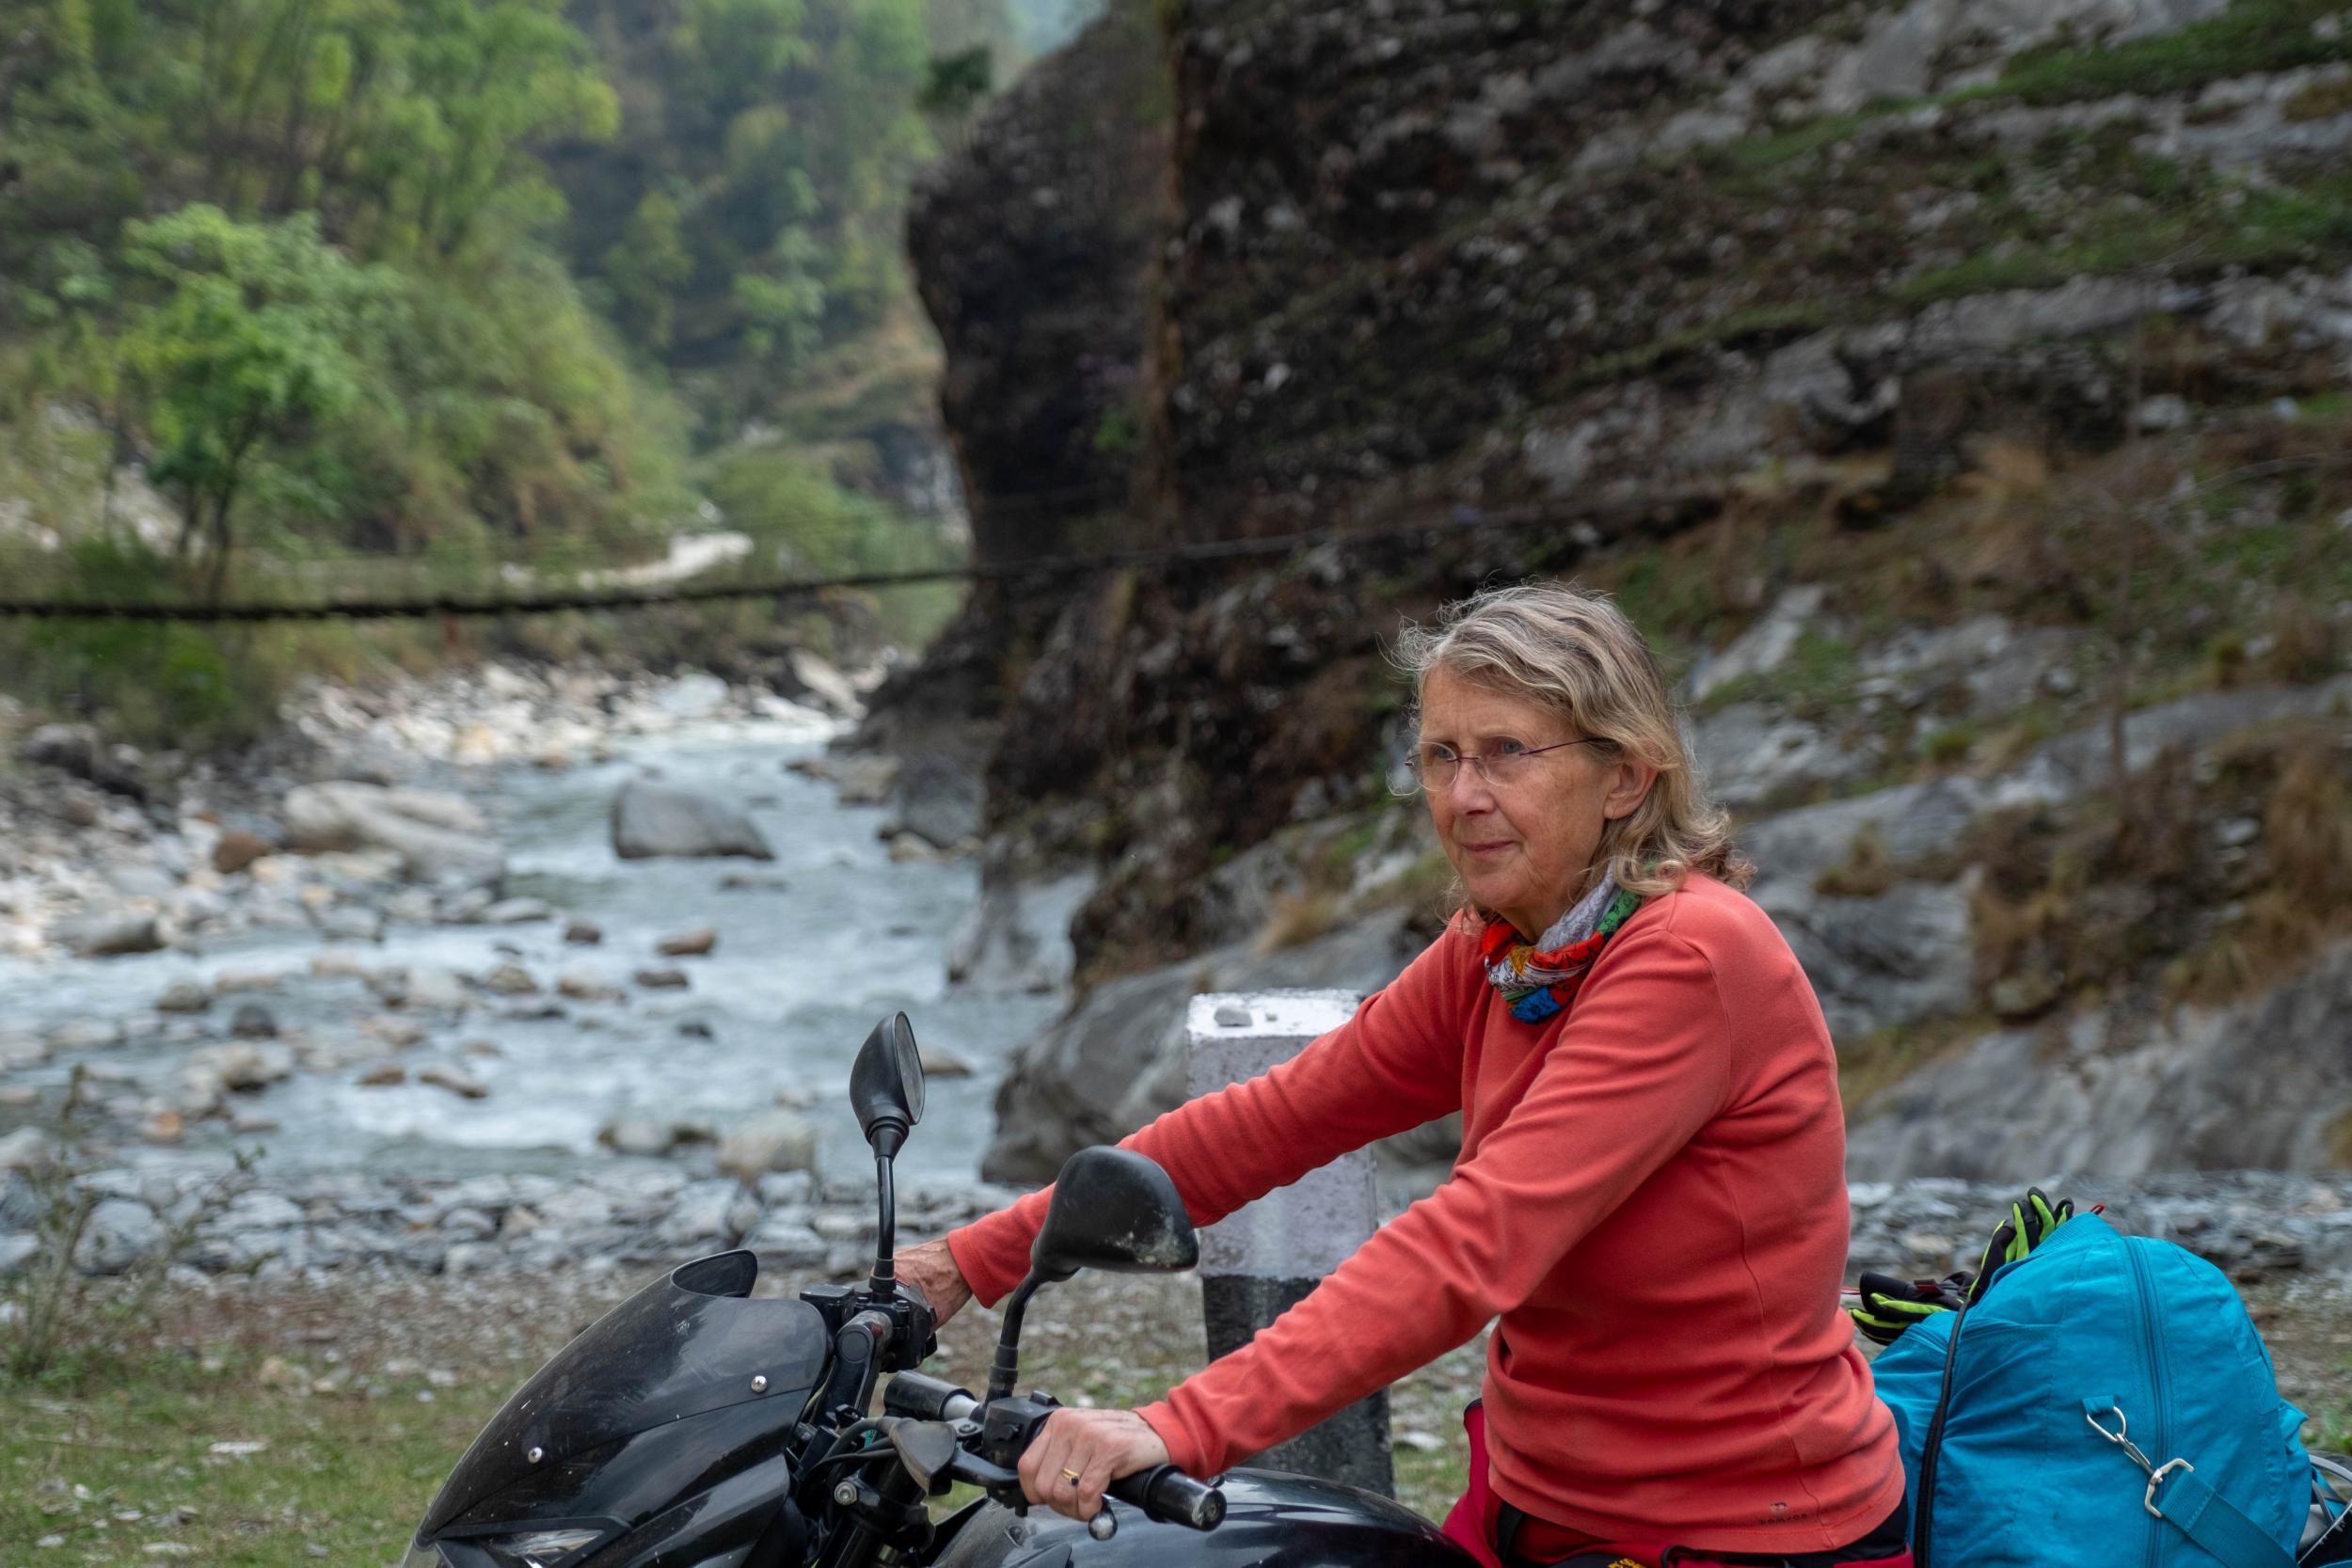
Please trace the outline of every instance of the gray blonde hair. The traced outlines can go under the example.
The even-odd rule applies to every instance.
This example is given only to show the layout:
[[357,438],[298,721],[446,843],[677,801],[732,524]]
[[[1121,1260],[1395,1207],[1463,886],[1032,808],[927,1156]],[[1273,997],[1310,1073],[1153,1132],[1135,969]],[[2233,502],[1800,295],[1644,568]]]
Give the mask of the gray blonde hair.
[[1580,733],[1607,742],[1600,750],[1644,762],[1658,771],[1653,786],[1632,814],[1604,824],[1596,868],[1605,868],[1620,886],[1645,896],[1671,892],[1694,871],[1744,887],[1755,869],[1732,848],[1727,814],[1709,800],[1692,768],[1657,658],[1638,629],[1606,594],[1551,581],[1491,589],[1442,608],[1432,626],[1406,626],[1393,651],[1393,660],[1414,682],[1417,698],[1431,672],[1440,669],[1470,684],[1538,704],[1566,719]]

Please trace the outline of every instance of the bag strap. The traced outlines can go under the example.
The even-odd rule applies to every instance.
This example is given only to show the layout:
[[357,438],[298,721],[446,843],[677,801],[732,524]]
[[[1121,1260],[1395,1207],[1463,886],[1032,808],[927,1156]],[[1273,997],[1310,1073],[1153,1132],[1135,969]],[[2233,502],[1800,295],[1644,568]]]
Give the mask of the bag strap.
[[[2148,1513],[2179,1529],[2195,1544],[2227,1568],[2295,1568],[2295,1559],[2197,1475],[2187,1459],[2174,1457],[2156,1465],[2128,1437],[2127,1423],[2120,1405],[2110,1398],[2095,1398],[2083,1401],[2084,1417],[2095,1433],[2117,1445],[2149,1479],[2142,1501]],[[2101,1418],[2113,1417],[2112,1431]]]
[[2201,1479],[2186,1460],[2175,1458],[2159,1466],[2150,1477],[2146,1505],[2150,1513],[2176,1527],[2200,1547],[2230,1568],[2293,1568],[2294,1559],[2245,1515]]

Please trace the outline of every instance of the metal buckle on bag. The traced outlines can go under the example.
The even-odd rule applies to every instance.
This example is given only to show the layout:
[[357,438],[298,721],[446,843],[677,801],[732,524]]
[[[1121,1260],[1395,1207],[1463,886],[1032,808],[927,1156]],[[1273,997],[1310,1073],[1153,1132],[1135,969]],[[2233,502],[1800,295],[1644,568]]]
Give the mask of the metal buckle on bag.
[[2116,1416],[2118,1426],[2111,1432],[2101,1424],[2096,1412],[2086,1411],[2085,1418],[2093,1431],[2122,1448],[2127,1455],[2149,1478],[2142,1504],[2150,1514],[2161,1519],[2167,1517],[2156,1505],[2155,1495],[2165,1480],[2175,1471],[2194,1474],[2194,1466],[2184,1458],[2172,1458],[2158,1465],[2153,1463],[2137,1445],[2128,1439],[2128,1421],[2120,1407],[2111,1405],[2107,1408]]
[[2160,1519],[2167,1517],[2156,1505],[2155,1495],[2167,1477],[2175,1471],[2193,1474],[2194,1466],[2185,1459],[2175,1457],[2152,1471],[2143,1499],[2143,1504],[2149,1513]]
[[2128,1439],[2128,1421],[2119,1405],[2106,1407],[2117,1417],[2118,1427],[2112,1432],[2101,1425],[2096,1413],[2086,1411],[2085,1419],[2094,1432],[2123,1449],[2128,1457],[2146,1474],[2153,1476],[2156,1473],[2154,1465],[2137,1447]]

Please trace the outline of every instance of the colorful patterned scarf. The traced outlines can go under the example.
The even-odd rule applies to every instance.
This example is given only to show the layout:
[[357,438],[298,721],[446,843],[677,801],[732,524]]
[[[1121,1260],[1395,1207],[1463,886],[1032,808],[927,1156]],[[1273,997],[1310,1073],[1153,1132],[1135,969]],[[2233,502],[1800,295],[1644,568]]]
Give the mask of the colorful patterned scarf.
[[1480,952],[1490,982],[1502,995],[1516,1019],[1539,1023],[1565,1009],[1605,944],[1641,905],[1641,895],[1617,888],[1613,878],[1605,874],[1599,885],[1559,919],[1534,942],[1524,942],[1506,919],[1491,919],[1481,938]]

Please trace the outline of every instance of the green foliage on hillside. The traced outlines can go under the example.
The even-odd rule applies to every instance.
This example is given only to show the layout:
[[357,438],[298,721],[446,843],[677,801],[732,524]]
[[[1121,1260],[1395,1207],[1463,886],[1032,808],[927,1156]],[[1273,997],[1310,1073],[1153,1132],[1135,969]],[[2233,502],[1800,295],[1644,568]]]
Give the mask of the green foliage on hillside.
[[558,150],[553,165],[572,208],[564,241],[574,263],[635,346],[665,366],[707,418],[719,422],[766,409],[815,353],[874,327],[906,290],[897,248],[906,186],[932,144],[917,103],[931,72],[932,47],[923,0],[576,0],[571,12],[609,62],[627,106],[617,136],[598,146],[575,141]]
[[[136,596],[481,585],[501,561],[546,574],[645,558],[701,512],[703,479],[772,562],[933,561],[944,549],[933,528],[844,495],[804,463],[787,486],[745,480],[776,458],[734,463],[721,451],[744,418],[790,406],[800,376],[868,336],[895,345],[909,310],[896,237],[907,182],[931,145],[916,101],[931,70],[933,24],[919,0],[21,0],[0,28],[0,520],[9,547],[39,541],[18,580]],[[228,669],[258,649],[61,626],[16,643],[52,673],[45,696],[119,710],[134,728],[220,726],[271,684]],[[935,0],[961,40],[1008,30],[999,0]],[[204,667],[201,678],[140,697],[108,689],[109,670]],[[138,467],[170,506],[169,518],[133,516],[110,476]],[[907,384],[883,420],[912,417],[920,388]],[[409,563],[394,577],[358,569],[389,553]]]

